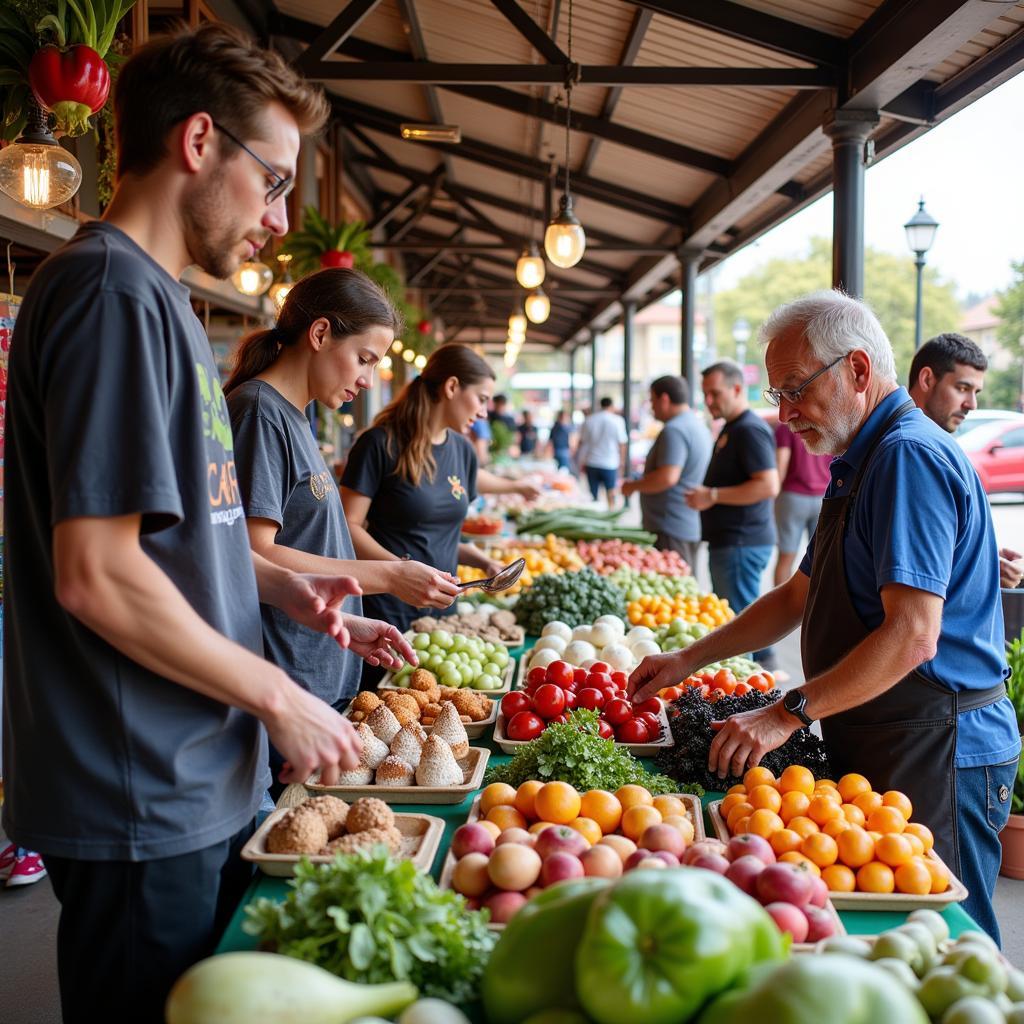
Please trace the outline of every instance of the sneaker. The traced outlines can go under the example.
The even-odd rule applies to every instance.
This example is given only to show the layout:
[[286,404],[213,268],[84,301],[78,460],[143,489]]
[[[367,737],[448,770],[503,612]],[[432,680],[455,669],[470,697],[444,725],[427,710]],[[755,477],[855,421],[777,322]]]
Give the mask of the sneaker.
[[6,882],[6,887],[12,887],[32,884],[39,881],[46,876],[47,872],[43,864],[41,856],[37,853],[19,848],[13,868]]
[[6,881],[9,877],[14,867],[17,856],[17,847],[13,844],[8,844],[0,853],[0,881]]

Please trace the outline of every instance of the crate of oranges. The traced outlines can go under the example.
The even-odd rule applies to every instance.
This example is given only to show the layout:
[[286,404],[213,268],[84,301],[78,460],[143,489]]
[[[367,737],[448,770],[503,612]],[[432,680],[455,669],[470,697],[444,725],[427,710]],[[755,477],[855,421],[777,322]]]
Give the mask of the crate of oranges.
[[467,823],[456,830],[441,875],[441,885],[463,893],[473,906],[488,907],[493,925],[504,925],[535,892],[558,881],[587,876],[615,878],[651,857],[661,862],[661,866],[678,866],[689,847],[705,837],[700,799],[690,794],[652,795],[646,788],[631,783],[613,792],[595,789],[582,794],[566,782],[530,780],[516,788],[500,782],[487,786],[473,803]]
[[912,820],[913,806],[906,795],[898,791],[875,792],[866,776],[848,773],[837,782],[815,778],[807,767],[790,764],[777,780],[769,769],[759,766],[748,770],[742,783],[731,788],[723,800],[712,803],[709,809],[716,832],[723,841],[736,834],[753,833],[767,839],[780,860],[802,864],[825,880],[836,908],[897,910],[940,906],[965,899],[968,892],[934,851],[934,836],[928,827]]
[[679,594],[673,596],[648,594],[627,603],[627,617],[632,625],[642,625],[653,628],[671,623],[677,618],[687,623],[699,622],[711,628],[721,625],[735,617],[735,612],[730,608],[727,600],[711,593],[698,596]]

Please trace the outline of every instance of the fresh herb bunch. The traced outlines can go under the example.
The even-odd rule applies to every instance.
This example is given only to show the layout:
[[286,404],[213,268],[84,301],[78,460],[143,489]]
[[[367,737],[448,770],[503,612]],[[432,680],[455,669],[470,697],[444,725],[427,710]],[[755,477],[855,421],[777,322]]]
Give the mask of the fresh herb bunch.
[[458,1004],[476,999],[481,976],[496,937],[487,927],[487,913],[468,910],[464,898],[451,890],[441,890],[430,876],[418,871],[409,860],[394,860],[382,845],[348,855],[339,854],[330,864],[313,865],[304,857],[296,867],[289,894],[282,904],[263,897],[246,907],[243,929],[277,952],[318,965],[347,980],[368,984],[407,979],[424,994]]
[[[719,778],[708,771],[709,749],[716,734],[711,727],[711,722],[723,720],[733,715],[766,707],[782,696],[777,690],[766,693],[754,691],[741,697],[724,697],[713,703],[706,700],[696,688],[688,688],[681,697],[668,706],[668,715],[675,745],[660,752],[654,763],[659,770],[682,783],[696,783],[711,791],[721,791],[743,782],[741,777]],[[808,729],[800,728],[783,745],[765,755],[760,762],[778,777],[786,767],[792,764],[800,764],[811,770],[816,778],[826,778],[832,775],[823,742]]]
[[[503,782],[516,787],[529,780],[551,781],[556,780],[565,781],[581,792],[596,789],[614,791],[626,784],[639,784],[655,794],[680,792],[680,786],[670,778],[648,773],[637,759],[612,740],[600,737],[598,726],[599,714],[590,709],[577,709],[570,712],[566,723],[549,724],[540,736],[518,748],[511,761],[501,765],[494,765],[488,770],[485,783]],[[681,791],[701,793],[700,787],[684,787]]]
[[600,615],[611,614],[622,616],[625,611],[625,599],[622,591],[590,568],[586,567],[578,572],[540,575],[520,597],[514,609],[517,620],[530,635],[540,635],[543,628],[550,621],[558,620],[573,626],[593,623]]

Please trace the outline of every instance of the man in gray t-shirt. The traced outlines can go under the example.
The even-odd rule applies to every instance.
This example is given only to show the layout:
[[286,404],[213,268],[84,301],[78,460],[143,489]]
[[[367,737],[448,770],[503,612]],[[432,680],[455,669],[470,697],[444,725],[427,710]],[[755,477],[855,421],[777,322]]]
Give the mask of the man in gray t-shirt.
[[712,441],[707,427],[689,407],[689,389],[684,377],[664,376],[651,383],[650,398],[653,415],[665,425],[648,453],[643,478],[623,483],[622,490],[627,499],[633,493],[640,494],[643,528],[657,535],[656,547],[678,551],[694,570],[701,537],[700,514],[686,506],[684,493],[702,481],[710,458]]

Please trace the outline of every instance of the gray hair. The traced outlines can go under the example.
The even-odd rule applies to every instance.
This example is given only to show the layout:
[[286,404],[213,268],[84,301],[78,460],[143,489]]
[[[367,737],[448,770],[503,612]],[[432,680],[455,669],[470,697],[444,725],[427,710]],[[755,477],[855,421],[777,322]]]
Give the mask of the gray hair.
[[875,314],[863,301],[855,299],[838,290],[822,290],[802,297],[776,309],[761,326],[759,336],[762,345],[766,346],[777,337],[796,329],[803,335],[815,356],[825,365],[858,348],[869,354],[873,371],[883,380],[896,382],[897,376],[892,346]]

